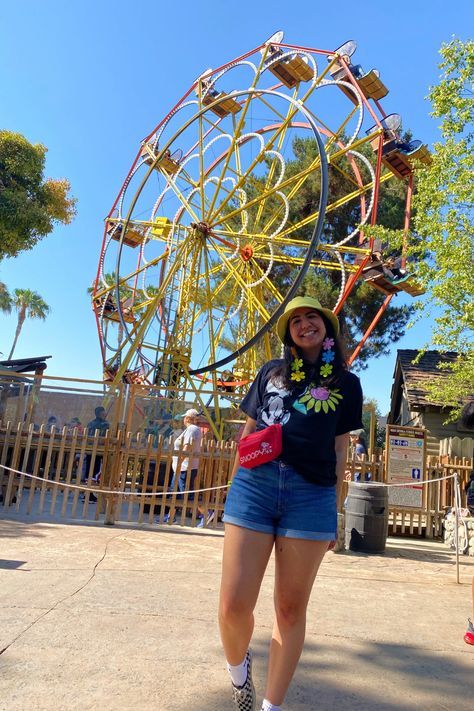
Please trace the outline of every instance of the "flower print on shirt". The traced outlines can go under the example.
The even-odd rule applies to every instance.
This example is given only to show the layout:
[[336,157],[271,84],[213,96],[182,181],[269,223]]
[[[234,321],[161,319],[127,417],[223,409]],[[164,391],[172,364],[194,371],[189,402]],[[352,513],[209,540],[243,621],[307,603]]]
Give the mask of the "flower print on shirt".
[[331,411],[335,411],[337,406],[343,397],[338,389],[330,390],[323,386],[317,386],[312,382],[305,391],[293,404],[293,408],[302,413],[307,415],[313,409],[317,414],[321,411],[326,414]]

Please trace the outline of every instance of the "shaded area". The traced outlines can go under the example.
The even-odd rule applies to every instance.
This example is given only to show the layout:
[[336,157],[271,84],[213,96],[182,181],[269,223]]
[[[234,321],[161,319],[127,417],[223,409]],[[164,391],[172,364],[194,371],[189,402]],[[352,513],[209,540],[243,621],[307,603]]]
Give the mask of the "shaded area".
[[11,569],[17,569],[26,564],[27,561],[20,561],[14,560],[0,559],[0,568],[13,570]]

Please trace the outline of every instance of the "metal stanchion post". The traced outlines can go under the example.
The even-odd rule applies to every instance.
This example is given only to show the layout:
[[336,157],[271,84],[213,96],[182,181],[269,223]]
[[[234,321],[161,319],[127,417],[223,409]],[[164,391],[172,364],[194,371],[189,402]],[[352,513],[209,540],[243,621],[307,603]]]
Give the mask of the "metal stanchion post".
[[454,496],[455,522],[455,539],[456,561],[456,581],[459,585],[460,582],[459,567],[459,515],[458,504],[460,501],[459,474],[457,472],[455,477]]

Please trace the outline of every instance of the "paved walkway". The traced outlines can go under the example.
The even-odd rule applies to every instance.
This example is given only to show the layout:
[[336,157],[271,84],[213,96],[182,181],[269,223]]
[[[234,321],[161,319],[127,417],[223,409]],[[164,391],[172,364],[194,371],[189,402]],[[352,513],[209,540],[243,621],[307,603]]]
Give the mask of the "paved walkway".
[[[215,620],[223,533],[191,530],[178,527],[154,529],[37,522],[14,516],[0,521],[0,655],[0,710],[5,711],[149,711],[232,711],[229,689]],[[474,568],[474,559],[461,558],[461,585],[456,584],[454,555],[440,543],[402,538],[389,540],[385,555],[326,554],[309,606],[307,643],[285,706],[285,711],[398,711],[407,709],[461,711],[473,709],[474,650],[463,642],[466,618],[470,612],[470,584]],[[261,700],[265,676],[265,658],[272,622],[272,570],[268,571],[257,610],[254,640],[256,686]]]

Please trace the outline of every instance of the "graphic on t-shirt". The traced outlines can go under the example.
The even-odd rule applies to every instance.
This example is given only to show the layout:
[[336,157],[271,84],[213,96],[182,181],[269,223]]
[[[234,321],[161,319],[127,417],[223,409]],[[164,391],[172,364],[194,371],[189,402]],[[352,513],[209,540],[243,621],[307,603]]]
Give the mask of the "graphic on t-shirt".
[[266,385],[266,392],[269,396],[266,408],[261,410],[261,420],[268,426],[275,423],[283,425],[290,419],[290,412],[284,408],[284,397],[290,393],[282,387],[276,384],[269,379]]
[[303,394],[293,403],[293,408],[304,414],[308,414],[310,410],[314,409],[316,413],[322,411],[327,414],[330,410],[335,411],[337,406],[344,397],[340,393],[339,389],[330,390],[326,387],[318,386],[314,383],[310,383]]

